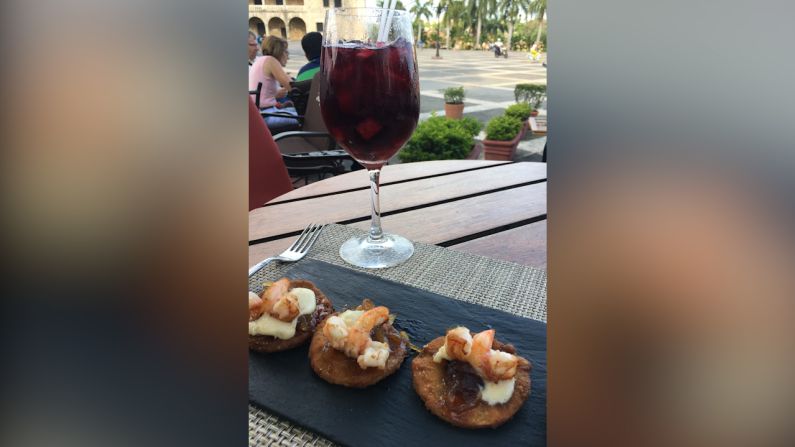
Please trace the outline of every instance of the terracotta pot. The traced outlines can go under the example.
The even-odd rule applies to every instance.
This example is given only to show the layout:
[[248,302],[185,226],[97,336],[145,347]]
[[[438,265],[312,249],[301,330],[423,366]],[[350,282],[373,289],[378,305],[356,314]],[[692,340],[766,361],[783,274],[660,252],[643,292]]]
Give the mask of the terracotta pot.
[[463,115],[464,103],[458,104],[451,104],[445,103],[444,108],[445,106],[445,116],[449,119],[461,119]]
[[523,123],[522,130],[521,128],[520,135],[520,139],[523,139],[527,134],[527,133],[530,129],[530,125],[528,120],[525,120]]
[[521,137],[521,132],[513,140],[507,141],[483,140],[484,151],[485,153],[484,159],[488,160],[494,160],[511,161],[518,145],[518,143]]
[[483,150],[483,145],[481,142],[477,141],[473,144],[473,146],[470,152],[466,158],[468,160],[475,160],[479,159],[480,155]]

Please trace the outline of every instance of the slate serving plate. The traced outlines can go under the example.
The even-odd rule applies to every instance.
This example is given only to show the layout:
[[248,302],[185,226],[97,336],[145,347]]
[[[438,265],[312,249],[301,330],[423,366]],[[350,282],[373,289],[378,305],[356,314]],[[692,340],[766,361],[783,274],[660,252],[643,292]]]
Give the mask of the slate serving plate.
[[537,446],[546,444],[546,324],[482,306],[468,303],[319,261],[305,260],[293,267],[286,275],[291,278],[310,280],[327,295],[337,310],[353,307],[368,297],[378,305],[384,305],[397,315],[395,326],[407,332],[415,345],[421,347],[455,325],[464,325],[474,332],[494,327],[499,340],[514,344],[519,354],[531,361],[531,395],[513,419],[496,429],[469,430],[453,427],[430,413],[413,389],[410,363],[415,356],[412,351],[397,372],[374,386],[364,389],[351,389],[330,384],[317,377],[311,369],[308,358],[308,345],[281,353],[265,354],[249,352],[249,398],[254,404],[338,443],[354,446],[413,446],[417,445],[452,446],[514,445]]

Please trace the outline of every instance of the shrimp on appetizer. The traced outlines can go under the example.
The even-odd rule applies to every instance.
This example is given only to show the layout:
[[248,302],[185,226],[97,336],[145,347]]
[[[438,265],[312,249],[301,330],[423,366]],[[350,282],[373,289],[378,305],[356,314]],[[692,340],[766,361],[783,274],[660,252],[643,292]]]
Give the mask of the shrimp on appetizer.
[[329,382],[351,387],[366,387],[397,371],[407,353],[407,337],[399,332],[391,325],[389,309],[383,306],[375,307],[371,301],[366,300],[355,310],[350,310],[328,317],[323,325],[322,331],[317,331],[310,346],[310,357],[313,368],[318,375]]
[[307,342],[320,322],[334,311],[330,301],[315,285],[308,281],[281,278],[277,281],[269,284],[259,296],[251,291],[248,295],[249,307],[249,348],[254,351],[267,352],[281,351],[295,347]]

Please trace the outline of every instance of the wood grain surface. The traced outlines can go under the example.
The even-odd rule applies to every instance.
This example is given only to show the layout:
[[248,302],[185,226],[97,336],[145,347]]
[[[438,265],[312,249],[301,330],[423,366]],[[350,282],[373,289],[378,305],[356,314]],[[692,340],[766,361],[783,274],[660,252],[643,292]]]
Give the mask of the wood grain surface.
[[[382,187],[395,182],[425,177],[464,171],[509,163],[504,161],[490,161],[473,164],[470,160],[445,160],[422,163],[409,163],[385,166],[382,170]],[[313,183],[285,194],[272,200],[268,204],[273,204],[296,199],[342,191],[349,189],[365,189],[369,187],[366,171],[362,170],[348,174],[329,178],[319,182]]]
[[[445,246],[466,252],[538,267],[546,268],[546,163],[518,163],[485,161],[449,160],[403,164],[385,167],[382,177],[381,200],[382,224],[385,231],[399,234],[415,241]],[[339,223],[366,230],[370,225],[370,194],[366,172],[358,171],[311,184],[288,193],[249,213],[249,265],[279,253],[288,247],[309,222]]]

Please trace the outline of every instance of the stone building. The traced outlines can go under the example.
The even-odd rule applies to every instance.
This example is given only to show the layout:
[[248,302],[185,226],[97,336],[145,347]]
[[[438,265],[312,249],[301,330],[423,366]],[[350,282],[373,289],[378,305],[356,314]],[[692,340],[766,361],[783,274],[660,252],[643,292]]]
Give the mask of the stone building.
[[322,31],[327,8],[340,7],[364,7],[368,0],[249,0],[249,29],[259,35],[274,35],[286,38],[293,41],[301,39],[308,31]]

